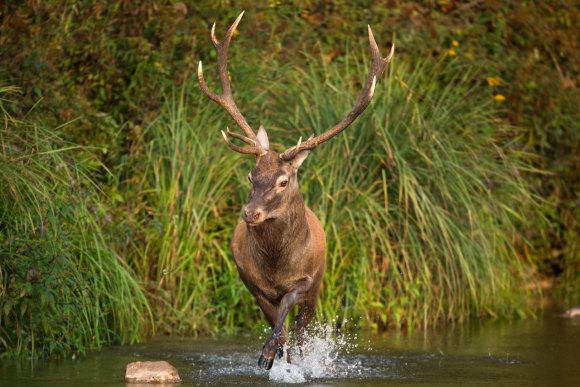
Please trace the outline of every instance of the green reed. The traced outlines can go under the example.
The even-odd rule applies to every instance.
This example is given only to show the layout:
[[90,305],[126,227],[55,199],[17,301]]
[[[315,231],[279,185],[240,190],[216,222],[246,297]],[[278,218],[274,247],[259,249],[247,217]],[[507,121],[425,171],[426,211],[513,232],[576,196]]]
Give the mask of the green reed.
[[[446,60],[437,63],[425,62],[412,65],[395,62],[379,85],[375,99],[364,115],[340,137],[314,151],[306,164],[302,184],[308,202],[325,224],[328,242],[327,268],[319,315],[326,319],[354,317],[375,328],[391,326],[429,326],[441,321],[463,320],[471,316],[527,315],[534,312],[528,304],[531,295],[540,295],[531,263],[517,253],[515,243],[522,238],[518,231],[525,223],[526,215],[537,212],[536,200],[521,175],[530,168],[527,162],[529,156],[515,150],[513,143],[519,135],[518,130],[495,120],[493,102],[476,82],[477,72]],[[286,127],[307,128],[302,134],[319,133],[339,121],[352,105],[356,96],[355,83],[364,78],[365,69],[348,64],[325,66],[310,57],[313,64],[307,71],[294,71],[290,82],[302,85],[290,95],[298,95],[299,107],[292,113],[286,110]]]
[[[130,342],[144,338],[144,333],[211,334],[264,325],[261,313],[239,278],[228,246],[249,188],[246,177],[254,161],[229,151],[219,132],[232,123],[228,116],[203,95],[190,78],[166,97],[158,115],[134,139],[126,165],[111,167],[108,178],[97,184],[92,177],[104,171],[91,150],[66,143],[57,136],[59,131],[13,120],[5,111],[0,156],[1,183],[0,292],[4,296],[0,325],[3,352],[15,354],[39,350],[46,354],[65,353],[110,342]],[[372,328],[429,326],[446,321],[461,321],[473,316],[526,316],[534,312],[528,301],[539,294],[533,263],[518,250],[525,243],[520,231],[536,212],[536,199],[520,175],[530,171],[527,155],[517,151],[518,130],[497,120],[492,98],[478,85],[478,72],[447,59],[409,64],[397,58],[379,84],[372,104],[353,126],[312,153],[301,168],[301,187],[307,202],[320,218],[327,233],[327,265],[317,317],[326,321],[347,319]],[[246,63],[232,55],[234,96],[253,127],[264,121],[275,149],[293,145],[299,137],[322,132],[340,120],[353,104],[367,68],[358,55],[347,54],[343,61],[326,64],[309,56],[306,71],[277,63]],[[274,83],[267,74],[280,75]],[[216,82],[209,69],[208,81]]]
[[71,352],[84,352],[85,348],[97,347],[103,344],[136,342],[144,337],[146,324],[150,319],[147,302],[134,274],[129,270],[126,262],[109,247],[107,239],[108,219],[98,211],[103,197],[90,177],[100,165],[87,150],[64,141],[58,135],[60,128],[48,130],[36,124],[15,120],[9,113],[9,105],[17,102],[17,90],[5,87],[0,90],[3,116],[0,131],[0,352],[4,356],[35,358],[53,356],[63,356]]
[[[327,320],[353,319],[378,330],[390,326],[429,326],[444,321],[461,321],[473,316],[522,316],[534,313],[528,301],[539,294],[532,263],[518,254],[515,244],[522,240],[519,231],[529,213],[534,213],[536,200],[520,174],[529,169],[526,156],[512,148],[519,131],[496,120],[493,102],[476,82],[477,72],[446,60],[436,63],[426,62],[413,65],[395,62],[377,88],[376,98],[361,119],[335,139],[312,152],[301,171],[301,188],[310,207],[316,212],[326,229],[328,245],[327,264],[318,317]],[[200,93],[196,86],[186,82],[186,87],[168,98],[160,117],[149,126],[143,139],[147,152],[145,172],[138,186],[147,235],[134,264],[140,277],[149,280],[156,317],[165,331],[175,333],[228,331],[262,322],[259,310],[238,277],[228,244],[249,188],[245,177],[253,164],[251,157],[242,157],[230,151],[219,134],[230,119]],[[299,137],[321,132],[340,120],[356,100],[357,84],[366,76],[366,68],[352,55],[344,63],[327,65],[308,57],[309,69],[274,68],[286,75],[279,82],[269,83],[264,91],[254,85],[258,77],[242,68],[233,82],[245,115],[261,114],[264,121],[278,123],[267,127],[274,147],[291,146]]]
[[[185,88],[168,97],[165,107],[156,120],[145,130],[145,171],[138,185],[137,207],[143,208],[145,236],[134,264],[140,276],[148,281],[151,287],[150,293],[162,331],[175,333],[194,332],[218,332],[224,323],[230,329],[240,324],[238,314],[255,307],[239,283],[235,265],[230,256],[228,242],[238,218],[241,203],[236,201],[235,166],[240,160],[223,146],[220,132],[216,129],[224,117],[197,94],[192,101],[186,100]],[[246,300],[240,304],[240,297]]]

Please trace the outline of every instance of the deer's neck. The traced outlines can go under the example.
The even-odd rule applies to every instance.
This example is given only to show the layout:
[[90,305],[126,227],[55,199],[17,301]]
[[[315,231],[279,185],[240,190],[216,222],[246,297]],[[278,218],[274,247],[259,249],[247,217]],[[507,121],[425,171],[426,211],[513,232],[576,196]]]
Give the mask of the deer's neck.
[[254,252],[260,259],[271,261],[280,261],[290,257],[298,251],[302,250],[309,237],[309,232],[306,214],[306,208],[301,194],[298,194],[289,204],[287,210],[283,215],[272,219],[268,219],[258,226],[248,227],[249,235],[252,240],[252,244],[254,248]]

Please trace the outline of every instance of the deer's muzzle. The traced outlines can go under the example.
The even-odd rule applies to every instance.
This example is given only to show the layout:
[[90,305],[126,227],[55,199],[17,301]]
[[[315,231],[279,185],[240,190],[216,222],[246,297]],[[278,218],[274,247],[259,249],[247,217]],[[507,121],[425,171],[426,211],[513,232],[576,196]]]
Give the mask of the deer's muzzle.
[[264,219],[263,212],[261,209],[249,206],[247,206],[243,211],[243,219],[247,224],[251,225],[255,225],[261,223]]

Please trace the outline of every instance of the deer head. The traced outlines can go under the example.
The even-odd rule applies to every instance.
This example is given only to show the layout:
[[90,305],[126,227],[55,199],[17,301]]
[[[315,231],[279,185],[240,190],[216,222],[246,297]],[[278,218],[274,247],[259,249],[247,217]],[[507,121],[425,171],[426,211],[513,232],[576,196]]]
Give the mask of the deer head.
[[[223,107],[231,116],[245,135],[233,132],[227,129],[221,133],[229,147],[238,153],[256,155],[256,165],[249,174],[252,189],[248,203],[243,212],[243,220],[250,225],[257,225],[268,219],[287,216],[289,203],[302,202],[302,197],[299,190],[297,178],[298,169],[311,150],[334,137],[348,127],[368,106],[373,96],[377,80],[383,73],[394,54],[394,43],[387,58],[381,57],[370,26],[367,26],[372,58],[371,67],[366,81],[353,107],[343,120],[320,135],[311,137],[303,142],[301,137],[297,144],[280,153],[270,150],[268,137],[264,127],[260,126],[257,132],[252,129],[237,107],[233,99],[227,67],[227,51],[233,35],[244,13],[243,11],[228,29],[223,39],[219,41],[215,35],[215,22],[211,30],[211,39],[216,49],[220,81],[223,95],[218,95],[210,90],[204,79],[201,60],[198,67],[198,78],[201,89],[209,98]],[[238,146],[231,141],[230,137],[246,144],[245,146]]]
[[[304,149],[292,159],[287,161],[282,159],[278,153],[269,150],[266,144],[261,143],[267,153],[257,157],[256,164],[248,176],[252,186],[248,203],[243,210],[243,220],[250,225],[257,225],[267,219],[282,219],[291,217],[295,206],[303,203],[297,179],[297,172],[300,165],[310,151]],[[260,131],[257,138],[260,142]],[[266,136],[264,130],[262,136]]]

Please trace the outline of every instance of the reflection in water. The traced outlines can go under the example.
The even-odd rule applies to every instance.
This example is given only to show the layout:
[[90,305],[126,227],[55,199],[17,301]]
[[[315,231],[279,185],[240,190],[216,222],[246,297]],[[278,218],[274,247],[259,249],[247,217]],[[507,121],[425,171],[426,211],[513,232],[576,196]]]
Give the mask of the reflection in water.
[[576,320],[557,318],[550,315],[543,319],[520,321],[486,321],[446,327],[436,331],[392,332],[382,335],[335,334],[326,327],[320,326],[311,333],[302,358],[293,353],[293,365],[278,360],[269,373],[258,368],[257,361],[263,340],[255,337],[229,337],[218,339],[172,339],[164,338],[141,345],[105,349],[77,359],[36,364],[3,362],[0,369],[0,386],[124,386],[124,370],[127,363],[139,360],[167,360],[177,368],[183,381],[181,386],[196,385],[243,385],[293,383],[305,383],[309,385],[378,385],[397,384],[414,385],[427,383],[438,385],[494,385],[498,384],[580,386],[580,323]]

